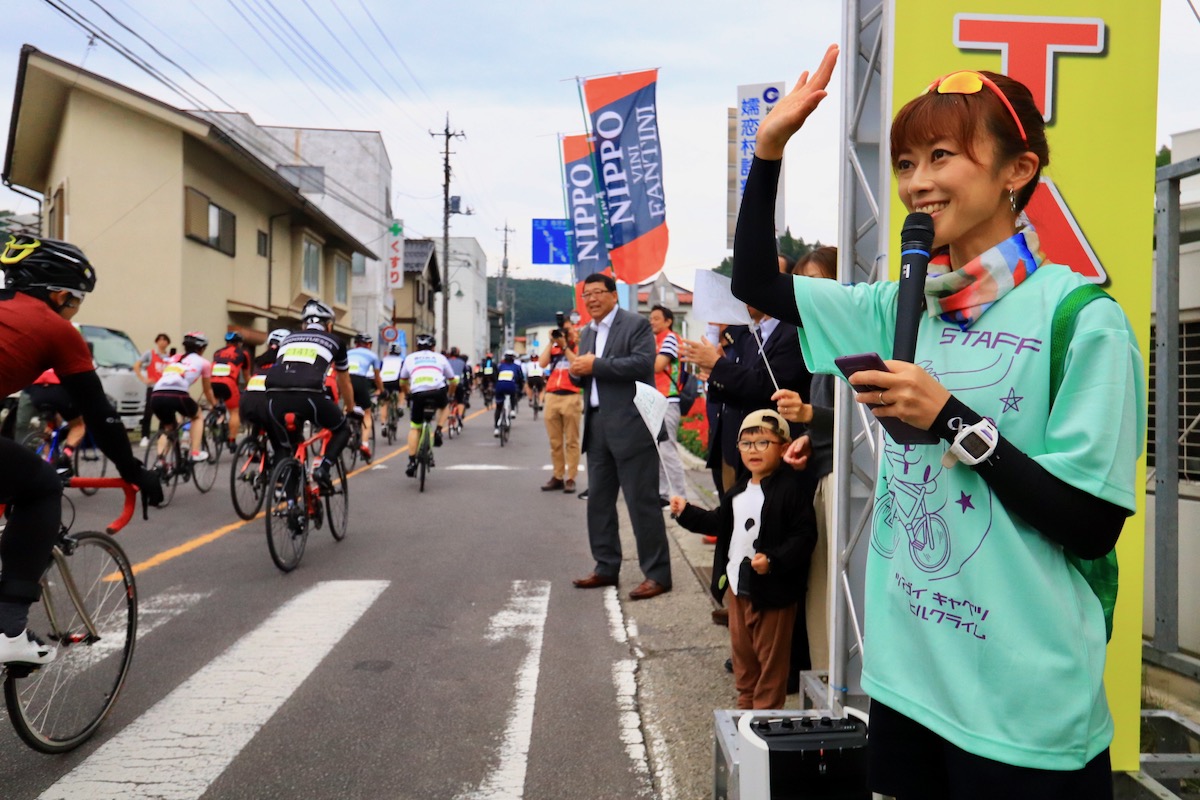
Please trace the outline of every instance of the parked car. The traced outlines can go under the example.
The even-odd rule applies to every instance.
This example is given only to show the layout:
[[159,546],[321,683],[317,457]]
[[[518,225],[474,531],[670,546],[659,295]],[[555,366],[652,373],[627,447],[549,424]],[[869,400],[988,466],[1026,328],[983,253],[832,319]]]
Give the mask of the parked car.
[[146,386],[137,376],[133,368],[141,353],[127,334],[122,331],[101,326],[75,323],[91,349],[97,373],[106,392],[120,416],[125,427],[130,430],[138,429],[145,408]]

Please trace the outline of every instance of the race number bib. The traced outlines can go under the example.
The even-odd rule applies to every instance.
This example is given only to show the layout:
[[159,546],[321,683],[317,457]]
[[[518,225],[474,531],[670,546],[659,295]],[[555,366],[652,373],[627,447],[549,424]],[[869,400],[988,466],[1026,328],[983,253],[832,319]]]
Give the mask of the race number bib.
[[231,365],[227,363],[217,363],[212,366],[212,377],[229,377],[232,372]]
[[283,360],[289,362],[298,362],[314,364],[318,357],[318,350],[316,347],[302,346],[290,346],[285,350]]
[[176,362],[168,364],[163,368],[163,376],[183,377],[186,372],[185,366],[180,363]]
[[381,379],[386,382],[398,381],[401,369],[401,365],[397,363],[397,364],[386,365],[381,372]]
[[250,378],[246,386],[246,391],[265,391],[265,384],[266,374],[259,374]]
[[514,379],[514,371],[510,369],[502,369],[498,375],[497,380],[503,382],[512,382]]

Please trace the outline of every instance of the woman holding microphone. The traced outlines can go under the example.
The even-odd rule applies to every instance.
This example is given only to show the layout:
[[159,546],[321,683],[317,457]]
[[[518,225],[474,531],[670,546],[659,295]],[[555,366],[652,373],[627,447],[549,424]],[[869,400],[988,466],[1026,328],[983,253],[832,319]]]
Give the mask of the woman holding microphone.
[[[1113,794],[1108,748],[1114,730],[1102,684],[1106,644],[1106,609],[1083,573],[1113,549],[1126,517],[1135,509],[1135,467],[1145,429],[1143,366],[1135,335],[1119,305],[1104,298],[1064,310],[1062,302],[1087,280],[1041,254],[1037,233],[1022,214],[1050,157],[1042,117],[1027,87],[1001,74],[961,71],[941,77],[899,111],[891,127],[891,161],[903,206],[932,216],[933,248],[913,363],[891,359],[848,378],[877,419],[899,421],[937,437],[935,444],[900,444],[888,436],[877,485],[867,566],[862,684],[871,698],[869,740],[871,789],[904,800],[940,798],[1109,798]],[[778,272],[773,230],[773,208],[784,147],[822,100],[839,54],[832,45],[811,77],[806,73],[763,121],[735,235],[733,290],[738,299],[797,326],[806,361],[813,372],[837,374],[836,358],[853,354],[891,354],[897,319],[895,281],[853,286]],[[1052,322],[1067,317],[1069,331],[1052,335]]]

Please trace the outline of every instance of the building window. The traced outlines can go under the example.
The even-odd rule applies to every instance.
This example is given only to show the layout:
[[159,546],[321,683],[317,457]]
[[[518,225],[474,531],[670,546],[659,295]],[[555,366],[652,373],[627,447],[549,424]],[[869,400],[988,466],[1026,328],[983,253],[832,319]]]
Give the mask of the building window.
[[321,251],[319,246],[311,240],[305,238],[303,248],[302,290],[315,294],[320,292]]
[[277,166],[278,173],[295,186],[300,192],[305,193],[323,194],[325,190],[325,176],[324,167],[304,165],[285,165],[281,164]]
[[363,276],[366,274],[365,263],[365,256],[360,253],[354,253],[352,256],[352,274],[356,276]]
[[[1179,444],[1178,463],[1179,481],[1200,482],[1200,321],[1193,320],[1180,322],[1179,391],[1178,402],[1179,428],[1177,433]],[[1155,467],[1156,401],[1156,374],[1155,329],[1152,325],[1151,335],[1149,391],[1148,404],[1147,467]]]
[[348,302],[350,273],[350,262],[342,256],[335,257],[335,291],[334,296],[337,303],[344,304]]
[[64,188],[60,187],[54,193],[48,215],[47,230],[47,235],[60,240],[65,239],[65,226],[64,222],[65,212]]
[[257,233],[257,255],[263,257],[267,257],[269,248],[269,239],[268,235],[265,231],[259,230]]
[[218,250],[230,256],[234,256],[236,249],[236,217],[229,211],[211,202],[208,197],[189,186],[185,191],[185,233],[187,237]]
[[419,278],[416,283],[417,283],[417,301],[418,305],[423,304],[425,300],[425,289],[424,282]]

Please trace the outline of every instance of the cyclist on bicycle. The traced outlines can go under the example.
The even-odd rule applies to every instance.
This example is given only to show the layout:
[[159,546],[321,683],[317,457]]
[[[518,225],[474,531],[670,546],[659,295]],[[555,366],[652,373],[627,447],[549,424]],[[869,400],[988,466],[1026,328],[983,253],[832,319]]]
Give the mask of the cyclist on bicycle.
[[383,384],[380,373],[382,362],[371,347],[374,339],[366,333],[359,333],[354,337],[355,347],[347,352],[350,380],[353,391],[355,405],[363,409],[361,451],[366,462],[370,463],[372,456],[369,444],[371,437],[373,422],[371,411],[373,407],[373,391],[382,394]]
[[433,408],[438,410],[434,440],[434,446],[442,446],[442,430],[448,410],[448,388],[456,385],[456,378],[446,358],[434,350],[436,340],[433,334],[423,333],[416,337],[416,350],[405,358],[400,375],[400,381],[412,401],[412,415],[408,437],[409,458],[405,473],[409,477],[414,477],[417,469],[416,457],[419,433],[423,423],[425,408]]
[[472,374],[466,356],[461,353],[457,347],[452,347],[450,353],[448,361],[458,380],[452,399],[450,414],[457,419],[460,429],[462,425],[462,419],[468,406],[468,399],[470,391]]
[[525,376],[527,393],[530,399],[538,408],[542,407],[546,381],[538,359],[525,354],[522,358],[522,367]]
[[75,449],[86,433],[86,428],[79,410],[61,384],[54,369],[47,369],[29,386],[25,388],[24,394],[28,397],[31,407],[39,413],[43,421],[43,429],[56,430],[64,421],[68,426],[64,443],[61,448],[56,467],[62,475],[71,468],[71,458]]
[[215,398],[225,403],[228,412],[229,446],[234,449],[240,429],[240,395],[239,384],[243,372],[248,377],[253,366],[249,354],[243,347],[243,336],[234,330],[225,335],[226,346],[216,351],[213,356],[212,373],[212,387]]
[[[404,360],[401,347],[397,342],[389,345],[387,356],[383,357],[379,373],[382,384],[383,394],[380,403],[380,420],[386,422],[388,415],[389,407],[392,402],[399,403],[400,381],[400,375]],[[403,409],[398,407],[398,418],[403,416]]]
[[[184,353],[174,357],[164,365],[162,377],[155,383],[151,397],[151,409],[160,422],[160,429],[165,430],[174,429],[177,425],[176,413],[191,421],[190,438],[190,454],[193,462],[205,462],[210,455],[201,449],[203,430],[200,406],[189,392],[194,383],[200,379],[204,398],[212,406],[216,406],[216,401],[211,382],[212,364],[202,356],[209,342],[204,332],[194,331],[184,335],[183,342]],[[167,445],[164,439],[159,439],[159,456],[164,453]]]
[[502,361],[496,369],[495,392],[494,436],[499,438],[501,419],[506,398],[509,402],[510,416],[524,390],[524,374],[514,352],[510,350],[504,353]]
[[242,418],[251,425],[266,430],[269,426],[269,420],[266,416],[266,373],[276,362],[279,346],[290,333],[287,329],[274,329],[269,335],[264,353],[256,358],[253,365],[254,373],[248,380],[240,401]]
[[484,356],[479,365],[477,373],[481,390],[486,400],[491,393],[494,382],[494,377],[496,362],[492,353],[487,351]]
[[266,379],[268,432],[276,454],[287,455],[292,439],[286,427],[286,414],[293,413],[297,424],[308,421],[331,432],[331,438],[322,460],[313,471],[314,479],[324,492],[331,488],[330,474],[333,464],[343,451],[351,436],[350,428],[336,403],[325,395],[325,374],[330,365],[334,369],[343,407],[347,414],[355,413],[346,347],[340,339],[331,333],[335,316],[331,308],[319,300],[309,300],[301,311],[305,329],[288,335],[280,345],[276,365],[267,372]]
[[[54,368],[65,391],[79,408],[96,443],[125,480],[139,487],[146,501],[157,506],[163,498],[159,476],[145,469],[133,453],[123,424],[105,394],[88,347],[78,330],[70,324],[85,296],[95,288],[96,274],[83,253],[71,243],[22,235],[11,235],[0,256],[0,267],[5,273],[4,291],[0,291],[0,398],[29,385],[44,369]],[[40,583],[61,529],[62,482],[53,467],[13,440],[0,438],[0,502],[8,505],[9,518],[0,538],[0,556],[4,559],[0,576],[0,663],[46,664],[53,660],[57,651],[26,630],[29,606],[40,597]]]

